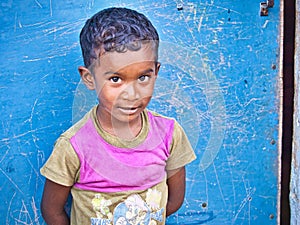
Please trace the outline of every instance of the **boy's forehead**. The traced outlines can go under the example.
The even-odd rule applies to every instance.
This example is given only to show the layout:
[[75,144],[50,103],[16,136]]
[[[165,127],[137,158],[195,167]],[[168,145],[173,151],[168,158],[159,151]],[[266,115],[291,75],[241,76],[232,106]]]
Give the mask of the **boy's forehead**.
[[104,67],[107,69],[116,71],[126,67],[133,64],[145,62],[155,62],[157,59],[157,53],[153,47],[153,45],[147,44],[143,44],[142,47],[138,51],[134,51],[128,50],[125,52],[120,53],[115,51],[113,52],[107,52],[103,54],[100,58],[100,67]]

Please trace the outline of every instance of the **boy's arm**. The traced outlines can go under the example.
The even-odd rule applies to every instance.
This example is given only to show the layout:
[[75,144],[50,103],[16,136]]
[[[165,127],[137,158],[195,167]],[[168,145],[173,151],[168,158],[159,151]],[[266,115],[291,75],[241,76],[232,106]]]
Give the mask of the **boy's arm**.
[[183,202],[185,194],[185,184],[186,180],[185,179],[186,175],[185,171],[185,167],[181,167],[181,168],[174,170],[168,171],[168,177],[167,181],[168,189],[168,200],[166,210],[166,215],[168,216],[172,214],[178,210],[181,206]]
[[41,209],[42,213],[44,219],[48,225],[52,225],[56,224],[63,225],[69,225],[70,223],[69,219],[64,209],[71,187],[63,186],[51,181],[50,180],[46,179],[41,205]]

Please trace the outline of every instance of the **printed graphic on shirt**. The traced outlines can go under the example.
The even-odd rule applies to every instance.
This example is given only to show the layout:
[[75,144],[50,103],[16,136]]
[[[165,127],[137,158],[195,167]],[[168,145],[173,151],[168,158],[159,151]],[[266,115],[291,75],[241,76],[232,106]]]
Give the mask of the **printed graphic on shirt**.
[[92,201],[93,208],[96,213],[97,218],[91,218],[91,224],[94,225],[157,225],[157,221],[162,222],[163,218],[163,213],[164,209],[160,208],[161,192],[153,189],[149,189],[146,194],[145,202],[139,194],[134,194],[127,197],[125,201],[118,204],[115,208],[113,214],[110,212],[109,207],[111,204],[111,202],[102,197],[101,194],[96,194],[94,199]]
[[110,211],[109,206],[113,205],[112,204],[110,200],[106,200],[101,194],[96,194],[94,198],[92,200],[93,209],[96,213],[97,218],[106,219],[111,220],[112,218],[112,213]]

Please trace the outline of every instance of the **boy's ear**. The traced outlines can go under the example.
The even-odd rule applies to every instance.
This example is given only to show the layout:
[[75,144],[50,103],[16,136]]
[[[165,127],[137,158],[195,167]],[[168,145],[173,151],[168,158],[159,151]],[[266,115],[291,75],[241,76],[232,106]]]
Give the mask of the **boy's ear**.
[[156,64],[156,71],[155,72],[156,76],[157,76],[161,65],[158,61]]
[[80,66],[78,69],[80,75],[82,80],[85,85],[89,90],[93,90],[95,89],[95,85],[94,78],[91,72],[90,71],[90,70],[83,66]]

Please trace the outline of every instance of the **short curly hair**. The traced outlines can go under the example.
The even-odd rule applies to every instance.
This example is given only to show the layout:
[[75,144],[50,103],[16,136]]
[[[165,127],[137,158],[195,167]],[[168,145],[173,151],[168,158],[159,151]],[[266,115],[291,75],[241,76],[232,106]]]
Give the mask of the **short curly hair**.
[[[158,52],[159,38],[158,32],[146,16],[134,10],[126,8],[118,8],[114,7],[101,10],[89,19],[86,22],[80,33],[80,43],[85,66],[88,67],[104,52],[126,52],[127,50],[136,51],[140,49],[143,42],[146,41],[153,41],[155,50],[157,56]],[[100,52],[97,56],[97,53],[100,49]]]

